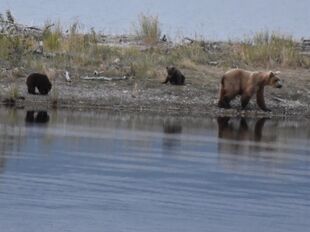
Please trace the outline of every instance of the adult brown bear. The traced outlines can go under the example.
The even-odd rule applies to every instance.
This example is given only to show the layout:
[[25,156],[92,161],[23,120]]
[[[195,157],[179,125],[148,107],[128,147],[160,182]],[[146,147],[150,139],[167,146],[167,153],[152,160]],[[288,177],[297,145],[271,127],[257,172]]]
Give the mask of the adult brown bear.
[[177,85],[184,85],[185,80],[185,76],[181,73],[182,72],[173,66],[170,66],[166,67],[167,72],[167,76],[165,81],[162,83],[165,84],[169,82],[172,84]]
[[52,86],[52,85],[47,76],[48,75],[37,73],[31,73],[27,78],[26,82],[28,89],[28,93],[31,94],[36,94],[35,89],[37,88],[40,94],[45,95],[47,95],[50,90],[51,90]]
[[256,97],[257,103],[260,108],[265,111],[271,111],[265,106],[264,93],[264,86],[271,86],[275,88],[282,88],[282,82],[277,75],[281,72],[271,72],[273,71],[265,72],[254,72],[248,71],[241,69],[232,69],[225,73],[221,81],[220,95],[219,99],[218,106],[222,108],[230,108],[230,101],[236,97],[237,95],[241,95],[241,105],[243,109],[246,107],[252,96],[256,93]]

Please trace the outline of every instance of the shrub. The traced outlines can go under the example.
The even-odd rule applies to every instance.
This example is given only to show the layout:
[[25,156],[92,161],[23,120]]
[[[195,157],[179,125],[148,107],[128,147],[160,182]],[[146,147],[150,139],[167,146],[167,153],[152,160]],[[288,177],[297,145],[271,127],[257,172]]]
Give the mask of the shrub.
[[138,27],[136,28],[135,33],[138,38],[143,40],[146,44],[155,44],[159,41],[161,33],[161,31],[159,25],[158,17],[150,16],[142,14],[139,17]]

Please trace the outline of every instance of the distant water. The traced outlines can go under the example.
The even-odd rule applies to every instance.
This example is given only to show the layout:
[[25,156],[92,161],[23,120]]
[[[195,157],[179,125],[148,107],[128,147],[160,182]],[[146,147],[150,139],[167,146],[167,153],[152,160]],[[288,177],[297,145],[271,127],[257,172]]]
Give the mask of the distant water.
[[310,227],[310,128],[306,122],[290,120],[286,121],[265,119],[164,117],[136,114],[97,112],[78,112],[62,111],[42,112],[0,109],[0,232],[61,232],[96,232],[109,231],[156,232],[160,231],[179,232],[232,231],[277,232],[308,231]]
[[155,0],[90,0],[86,1],[82,0],[33,0],[29,1],[21,0],[0,0],[0,10],[3,12],[9,8],[19,21],[31,25],[43,25],[46,20],[49,19],[54,21],[59,20],[65,25],[71,24],[77,20],[84,25],[84,31],[94,26],[97,31],[115,34],[132,32],[133,24],[137,19],[140,13],[155,15],[159,17],[163,33],[170,35],[170,37],[193,36],[200,36],[204,38],[217,40],[238,39],[253,35],[257,31],[267,30],[279,32],[292,35],[296,38],[309,37],[310,35],[309,27],[310,23],[310,0],[300,0],[296,1],[288,0]]

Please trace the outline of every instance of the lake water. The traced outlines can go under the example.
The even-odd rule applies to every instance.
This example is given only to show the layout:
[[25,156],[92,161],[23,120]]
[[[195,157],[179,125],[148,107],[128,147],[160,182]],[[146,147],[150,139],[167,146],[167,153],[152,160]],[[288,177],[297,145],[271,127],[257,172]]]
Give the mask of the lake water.
[[83,24],[85,29],[93,27],[98,31],[110,34],[128,33],[133,31],[133,23],[137,22],[138,16],[141,13],[158,16],[161,23],[162,32],[172,37],[195,36],[216,40],[239,39],[245,36],[252,36],[255,32],[265,30],[275,31],[292,35],[296,38],[306,37],[310,36],[309,28],[310,20],[310,0],[300,0],[296,1],[288,0],[186,0],[104,0],[90,0],[86,1],[82,0],[34,0],[30,1],[20,0],[0,0],[0,10],[3,12],[9,8],[19,21],[31,25],[43,25],[46,20],[58,21],[59,20],[65,25],[71,24],[77,20]]
[[96,112],[80,112],[62,111],[40,112],[6,109],[0,109],[0,231],[7,232],[86,232],[118,231],[147,232],[168,231],[172,232],[229,231],[269,231],[276,232],[307,231],[310,227],[310,122],[289,120],[221,118],[162,117],[143,114]]

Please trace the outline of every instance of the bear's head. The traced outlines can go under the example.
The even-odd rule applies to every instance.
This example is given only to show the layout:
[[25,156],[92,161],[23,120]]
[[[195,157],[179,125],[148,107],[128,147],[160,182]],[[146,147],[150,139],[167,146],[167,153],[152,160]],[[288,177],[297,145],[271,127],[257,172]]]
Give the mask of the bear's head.
[[268,73],[268,85],[269,85],[275,88],[282,88],[283,84],[282,80],[277,76],[280,74],[280,71],[273,72],[271,71],[269,72]]
[[168,75],[172,75],[176,72],[176,68],[173,66],[167,66],[166,68]]
[[38,87],[38,91],[39,89],[40,94],[45,95],[47,95],[50,90],[51,90],[52,86],[51,82],[48,80],[47,81],[47,82],[45,86],[42,86]]

